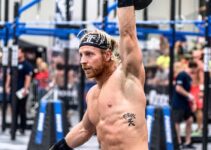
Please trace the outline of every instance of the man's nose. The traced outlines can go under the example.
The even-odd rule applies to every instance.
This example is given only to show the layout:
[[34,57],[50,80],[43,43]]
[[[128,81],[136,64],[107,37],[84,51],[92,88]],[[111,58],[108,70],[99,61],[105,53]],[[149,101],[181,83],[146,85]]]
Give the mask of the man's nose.
[[87,60],[83,55],[80,59],[80,63],[83,64],[87,63]]

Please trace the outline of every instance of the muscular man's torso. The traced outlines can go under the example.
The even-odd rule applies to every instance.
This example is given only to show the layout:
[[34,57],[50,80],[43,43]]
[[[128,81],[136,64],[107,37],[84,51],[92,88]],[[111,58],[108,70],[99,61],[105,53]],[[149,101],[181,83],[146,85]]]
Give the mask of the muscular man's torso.
[[147,134],[147,130],[145,118],[145,112],[146,102],[145,95],[143,90],[143,86],[140,80],[131,75],[126,78],[126,77],[119,67],[110,77],[100,89],[97,85],[91,89],[88,95],[87,100],[87,111],[89,119],[96,128],[97,135],[101,145],[101,150],[148,150]]

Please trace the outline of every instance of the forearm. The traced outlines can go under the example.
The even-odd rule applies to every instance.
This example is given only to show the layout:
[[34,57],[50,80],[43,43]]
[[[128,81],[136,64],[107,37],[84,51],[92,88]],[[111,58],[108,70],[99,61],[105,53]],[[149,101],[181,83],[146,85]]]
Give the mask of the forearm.
[[9,75],[7,75],[5,86],[8,87],[10,87],[11,76]]
[[186,97],[190,96],[189,95],[189,92],[185,90],[182,86],[178,85],[176,87],[176,91],[180,94]]
[[50,149],[51,150],[73,150],[71,149],[79,146],[86,142],[93,134],[95,132],[95,128],[91,123],[89,120],[87,113],[86,111],[81,122],[74,127],[66,136],[65,139],[63,139],[57,143],[53,145]]
[[136,26],[135,13],[134,6],[130,6],[126,7],[122,7],[118,8],[118,16],[119,24],[120,40],[119,47],[120,55],[123,67],[124,72],[128,75],[128,73],[131,73],[136,76],[139,77],[140,73],[140,66],[142,62],[142,56],[141,51],[138,44],[138,41],[136,33]]
[[67,143],[68,146],[72,148],[78,147],[79,146],[86,142],[91,136],[92,136],[93,132],[91,132],[85,129],[84,128],[82,124],[83,123],[80,123],[77,125],[72,129],[71,130],[66,136],[65,139]]
[[[132,6],[128,7],[118,8],[118,19],[119,23],[120,41],[120,55],[124,57],[123,54],[128,55],[134,48],[134,42],[137,40],[136,33],[135,13],[134,8],[135,7]],[[127,18],[127,22],[126,20]]]
[[132,36],[136,36],[136,28],[135,15],[134,6],[128,6],[130,7],[126,7],[118,8],[117,14],[118,12],[118,17],[119,27],[120,37],[123,36],[128,36],[128,35]]
[[24,84],[24,89],[28,90],[30,86],[31,82],[31,76],[26,76]]

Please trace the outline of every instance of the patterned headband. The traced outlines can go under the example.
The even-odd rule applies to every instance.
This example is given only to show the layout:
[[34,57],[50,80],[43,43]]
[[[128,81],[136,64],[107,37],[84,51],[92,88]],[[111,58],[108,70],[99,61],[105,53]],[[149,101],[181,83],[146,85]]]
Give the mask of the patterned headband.
[[106,50],[107,49],[110,47],[110,44],[109,44],[107,39],[106,36],[98,33],[90,33],[92,34],[85,35],[85,36],[82,40],[79,46],[79,48],[83,46],[91,46]]

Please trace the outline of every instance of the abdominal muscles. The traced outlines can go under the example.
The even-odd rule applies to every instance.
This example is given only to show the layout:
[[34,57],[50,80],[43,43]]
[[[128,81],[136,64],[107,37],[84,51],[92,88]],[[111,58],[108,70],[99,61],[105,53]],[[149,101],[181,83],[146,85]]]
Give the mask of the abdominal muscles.
[[131,150],[134,149],[134,150],[137,148],[133,148],[136,146],[140,148],[139,144],[147,143],[146,142],[147,136],[146,132],[147,130],[145,124],[145,120],[140,120],[141,116],[139,116],[137,114],[131,111],[125,112],[121,111],[113,113],[109,113],[110,115],[107,114],[106,116],[102,117],[98,123],[97,128],[96,127],[97,131],[98,138],[100,142],[102,150],[108,150],[106,149],[112,150],[110,149],[117,150],[124,150],[130,148]]

